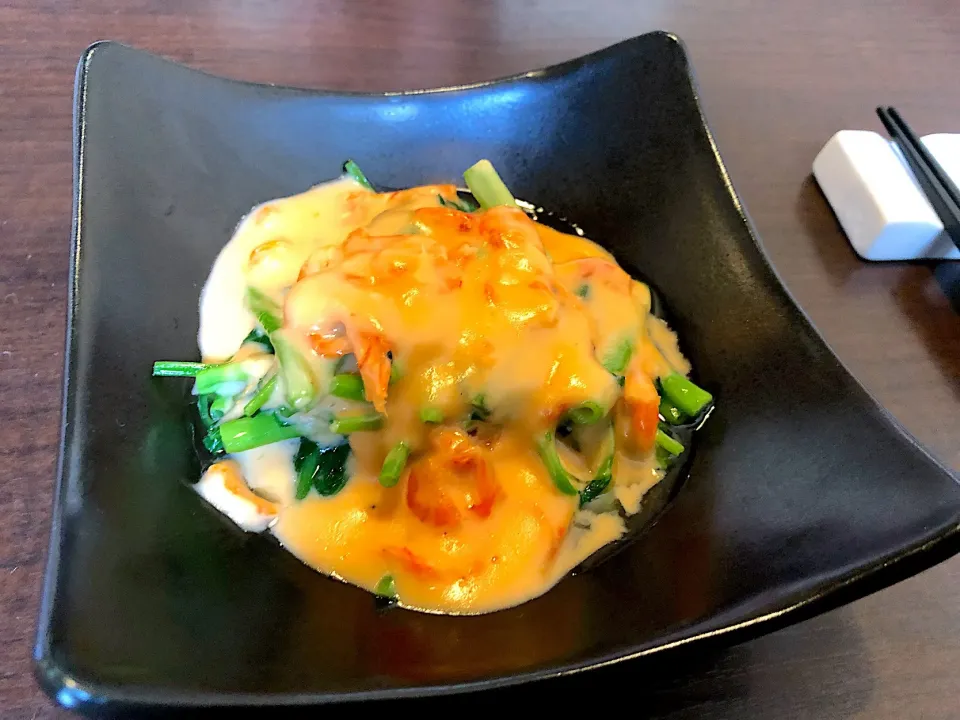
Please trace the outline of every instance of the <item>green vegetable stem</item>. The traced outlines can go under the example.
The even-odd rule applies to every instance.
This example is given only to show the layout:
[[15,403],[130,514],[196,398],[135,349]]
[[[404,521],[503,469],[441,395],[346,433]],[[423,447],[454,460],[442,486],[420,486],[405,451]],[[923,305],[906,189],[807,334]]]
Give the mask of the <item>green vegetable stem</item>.
[[203,363],[193,362],[169,361],[156,361],[153,366],[152,374],[156,377],[194,377],[201,371],[209,366]]
[[222,423],[219,427],[219,432],[222,439],[224,449],[229,453],[236,453],[283,440],[299,437],[299,431],[294,427],[281,424],[273,414],[265,414],[261,413],[252,417],[244,417]]
[[465,171],[463,176],[467,186],[476,199],[482,209],[486,209],[497,206],[516,206],[516,200],[498,174],[489,160],[482,159]]
[[692,417],[698,416],[713,400],[712,395],[692,382],[684,376],[678,373],[674,373],[661,379],[660,384],[666,398],[685,414]]
[[378,478],[381,485],[385,487],[392,487],[397,484],[400,478],[408,459],[410,450],[406,442],[401,441],[388,452],[383,462],[381,470]]
[[374,187],[360,168],[352,159],[349,159],[343,164],[342,171],[354,179],[360,185],[372,191],[376,191]]
[[329,388],[330,394],[342,398],[361,402],[365,400],[365,390],[363,380],[359,375],[351,373],[341,373],[333,376],[330,383]]
[[541,458],[555,486],[561,493],[569,495],[577,495],[578,491],[572,480],[571,476],[563,466],[556,449],[554,431],[547,431],[538,441],[537,448]]
[[368,414],[350,415],[343,415],[335,417],[330,425],[331,432],[338,434],[348,434],[356,432],[373,431],[382,428],[383,417],[379,414],[373,413]]
[[250,310],[256,317],[260,325],[267,334],[271,334],[282,327],[282,308],[270,297],[253,287],[248,287],[246,295],[247,303]]

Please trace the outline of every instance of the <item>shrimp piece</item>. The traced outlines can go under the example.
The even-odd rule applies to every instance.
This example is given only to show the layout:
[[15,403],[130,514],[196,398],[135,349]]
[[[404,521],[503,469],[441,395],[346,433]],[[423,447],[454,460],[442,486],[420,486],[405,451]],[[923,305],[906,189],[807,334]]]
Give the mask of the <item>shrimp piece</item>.
[[317,274],[329,270],[339,264],[343,261],[343,252],[339,246],[331,245],[318,248],[309,255],[302,265],[299,274],[298,281],[310,275]]
[[[493,468],[473,439],[461,430],[446,428],[435,431],[430,438],[434,452],[410,466],[406,480],[406,498],[408,506],[416,517],[422,522],[439,527],[454,527],[460,524],[464,510],[484,519],[489,517],[500,492]],[[458,495],[460,502],[455,502],[454,497]]]
[[413,221],[429,235],[442,241],[449,239],[461,243],[463,239],[449,238],[450,235],[455,235],[472,231],[476,222],[473,215],[448,207],[427,207],[418,209],[413,212]]
[[308,337],[312,348],[317,355],[326,358],[332,358],[341,357],[350,352],[350,347],[348,339],[342,335],[333,334],[327,333],[323,334],[314,332],[309,334]]
[[624,400],[629,410],[630,422],[630,438],[635,446],[643,452],[648,452],[654,447],[659,418],[659,397],[656,387],[651,379],[643,370],[641,358],[635,357],[629,365],[625,376],[624,389]]
[[346,336],[356,358],[357,364],[364,386],[365,397],[381,413],[385,413],[387,392],[391,371],[391,360],[388,356],[389,345],[383,336],[373,330],[361,330],[353,323],[345,323]]
[[600,257],[590,257],[568,261],[556,266],[556,272],[565,274],[565,271],[572,270],[583,280],[595,278],[609,287],[616,292],[626,295],[630,295],[633,281],[629,275],[613,261]]
[[424,523],[440,528],[450,528],[458,526],[461,520],[461,513],[442,487],[436,483],[435,476],[426,477],[430,470],[429,464],[418,462],[410,466],[406,473],[406,502],[411,511],[417,519]]
[[438,570],[431,564],[416,554],[405,546],[385,546],[382,551],[383,555],[388,559],[396,562],[413,575],[425,579],[436,579],[439,575]]
[[248,532],[261,532],[273,523],[279,512],[278,505],[256,494],[247,486],[238,463],[233,460],[225,460],[214,463],[207,469],[196,486],[197,492],[221,512],[225,514],[242,529]]
[[411,210],[423,207],[437,206],[438,196],[450,199],[457,197],[457,190],[455,185],[425,185],[391,192],[385,195],[388,208],[401,208]]

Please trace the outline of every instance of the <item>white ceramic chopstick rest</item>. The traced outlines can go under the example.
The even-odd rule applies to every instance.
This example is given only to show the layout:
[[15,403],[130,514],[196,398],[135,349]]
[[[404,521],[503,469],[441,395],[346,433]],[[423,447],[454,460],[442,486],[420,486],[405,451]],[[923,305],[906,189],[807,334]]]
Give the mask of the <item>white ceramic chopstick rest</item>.
[[[903,161],[898,148],[886,138],[874,132],[846,130],[836,133],[819,153],[813,163],[813,173],[856,252],[867,260],[960,259],[960,253],[943,230],[941,222]],[[936,134],[923,137],[923,143],[955,183],[960,184],[960,134]]]

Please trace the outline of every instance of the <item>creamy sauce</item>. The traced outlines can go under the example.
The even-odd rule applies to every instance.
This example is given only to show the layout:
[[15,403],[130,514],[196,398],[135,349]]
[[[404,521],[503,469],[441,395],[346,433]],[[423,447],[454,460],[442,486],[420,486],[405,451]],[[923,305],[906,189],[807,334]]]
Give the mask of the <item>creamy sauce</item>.
[[[317,364],[347,347],[358,358],[369,401],[385,415],[382,430],[350,434],[349,481],[336,495],[294,500],[296,439],[243,452],[209,470],[199,487],[206,498],[230,495],[229,472],[239,471],[250,490],[277,507],[270,529],[285,547],[317,570],[371,590],[389,574],[402,605],[430,612],[483,613],[515,605],[545,592],[590,554],[624,534],[624,524],[615,507],[609,513],[578,509],[578,496],[560,493],[545,468],[534,441],[579,403],[594,402],[610,412],[617,441],[612,492],[627,513],[638,511],[643,494],[663,477],[652,448],[637,440],[635,403],[648,401],[653,378],[690,369],[667,325],[650,314],[650,291],[620,270],[609,253],[585,238],[564,234],[533,222],[516,208],[497,208],[471,216],[441,207],[437,198],[457,199],[453,186],[433,186],[389,194],[374,194],[346,178],[254,208],[216,260],[201,296],[199,346],[207,362],[232,358],[257,322],[244,301],[251,286],[283,306],[283,335]],[[584,432],[581,452],[560,446],[574,476],[587,482],[602,462],[598,432]],[[386,453],[402,440],[412,450],[406,471],[396,487],[384,487],[377,480]],[[616,378],[603,364],[625,340],[634,345],[623,398]],[[229,508],[239,508],[258,530],[266,515],[240,493],[212,503],[235,519]],[[464,433],[461,424],[482,397],[492,421],[475,436]],[[420,420],[423,407],[438,411],[445,420],[437,426]],[[337,400],[330,411],[355,411],[357,404]],[[280,406],[284,395],[279,387],[266,407]],[[387,384],[391,361],[400,378]]]

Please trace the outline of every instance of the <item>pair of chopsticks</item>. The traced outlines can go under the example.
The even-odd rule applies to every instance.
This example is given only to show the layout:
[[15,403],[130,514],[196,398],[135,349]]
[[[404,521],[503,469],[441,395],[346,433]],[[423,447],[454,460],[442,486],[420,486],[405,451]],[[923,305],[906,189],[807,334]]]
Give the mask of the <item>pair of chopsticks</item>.
[[899,147],[905,160],[916,178],[921,189],[939,217],[945,231],[960,250],[960,192],[943,169],[926,148],[895,108],[880,106],[876,111],[882,123]]

